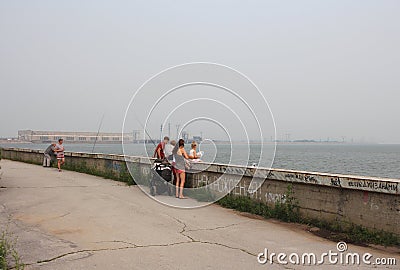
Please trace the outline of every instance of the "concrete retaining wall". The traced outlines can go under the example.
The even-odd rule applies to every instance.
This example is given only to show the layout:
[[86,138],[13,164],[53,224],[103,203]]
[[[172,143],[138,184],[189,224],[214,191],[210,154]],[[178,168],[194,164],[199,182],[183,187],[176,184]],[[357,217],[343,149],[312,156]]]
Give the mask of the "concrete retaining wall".
[[[288,184],[292,186],[293,196],[298,202],[300,212],[303,217],[317,219],[322,221],[347,225],[356,224],[371,229],[381,230],[394,233],[400,236],[400,180],[365,177],[356,176],[261,168],[257,169],[248,167],[219,164],[194,163],[188,176],[187,185],[193,187],[208,185],[214,185],[214,190],[224,191],[233,188],[231,194],[247,196],[273,206],[277,202],[286,202]],[[66,152],[66,168],[129,182],[130,175],[126,168],[125,157],[121,155],[93,154],[88,153]],[[43,152],[37,150],[5,148],[2,151],[2,158],[37,164],[42,164]],[[144,157],[126,157],[131,170],[133,165],[135,177],[146,178],[150,177],[150,167],[153,159]],[[257,188],[251,184],[253,178],[261,185]],[[241,180],[237,183],[238,175]]]

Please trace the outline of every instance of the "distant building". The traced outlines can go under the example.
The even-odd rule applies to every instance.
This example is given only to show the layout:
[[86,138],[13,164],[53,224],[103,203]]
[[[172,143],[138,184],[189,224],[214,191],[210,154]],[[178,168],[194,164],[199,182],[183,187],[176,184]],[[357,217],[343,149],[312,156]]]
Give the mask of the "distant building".
[[193,136],[193,139],[191,140],[198,142],[196,143],[201,143],[202,141],[202,137],[200,136]]
[[181,136],[184,141],[188,142],[189,140],[189,133],[185,131],[182,131]]
[[[97,132],[75,132],[53,131],[42,131],[24,130],[20,130],[18,133],[18,139],[22,141],[26,141],[36,143],[41,143],[54,142],[61,138],[66,142],[87,143],[94,143],[95,141],[99,143],[122,143],[122,133],[106,133],[102,132],[97,134]],[[125,133],[124,136],[124,142],[137,142],[140,136],[139,131],[135,131],[129,134]]]

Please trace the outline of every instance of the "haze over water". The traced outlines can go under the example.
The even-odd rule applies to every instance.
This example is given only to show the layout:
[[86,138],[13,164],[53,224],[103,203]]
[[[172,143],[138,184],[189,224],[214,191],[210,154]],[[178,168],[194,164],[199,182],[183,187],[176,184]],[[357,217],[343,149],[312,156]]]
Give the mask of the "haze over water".
[[[272,168],[344,174],[390,178],[400,178],[399,168],[400,160],[400,145],[394,144],[286,144],[278,144],[275,157]],[[260,145],[254,144],[250,146],[250,152],[249,159],[247,159],[247,145],[243,144],[233,146],[238,148],[242,154],[232,157],[231,164],[242,165],[251,165],[255,163],[268,167],[271,162],[270,158],[259,161]],[[210,144],[203,144],[199,149],[205,152],[204,161],[208,162],[225,163],[229,163],[229,160],[231,148],[229,144],[216,144],[216,153],[214,146]],[[97,144],[93,152],[98,153],[123,154],[122,144]],[[65,144],[66,151],[87,152],[92,152],[93,144]],[[138,156],[146,156],[143,145],[139,144],[127,144],[125,147],[125,152]],[[45,149],[48,144],[6,144],[0,146],[9,147],[17,147],[35,149]],[[264,151],[268,152],[273,151],[273,145],[264,145]],[[152,154],[154,145],[146,145],[150,156]],[[186,149],[189,150],[189,145],[186,145]]]

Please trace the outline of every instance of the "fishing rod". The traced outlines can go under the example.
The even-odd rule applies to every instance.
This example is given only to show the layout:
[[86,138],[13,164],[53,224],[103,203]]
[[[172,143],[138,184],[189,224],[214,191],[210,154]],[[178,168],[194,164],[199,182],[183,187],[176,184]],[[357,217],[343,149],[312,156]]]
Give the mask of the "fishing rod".
[[99,134],[102,124],[104,117],[104,113],[103,113],[98,129],[95,139],[92,150],[92,154],[94,151],[95,147],[97,140],[97,139],[99,135]]
[[147,131],[145,127],[144,126],[137,117],[135,117],[137,121],[143,129],[145,132],[145,133],[149,138],[155,147],[157,147],[157,145],[154,141],[150,135]]

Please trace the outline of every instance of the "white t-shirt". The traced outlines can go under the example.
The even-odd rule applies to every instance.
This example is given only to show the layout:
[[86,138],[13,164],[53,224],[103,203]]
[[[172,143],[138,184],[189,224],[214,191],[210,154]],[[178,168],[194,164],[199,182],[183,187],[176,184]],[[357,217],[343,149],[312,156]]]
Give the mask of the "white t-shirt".
[[[203,155],[203,151],[201,151],[197,153],[197,158],[195,159],[190,160],[193,162],[197,162],[201,161],[200,159]],[[194,156],[195,154],[195,150],[193,149],[191,149],[189,153],[190,156]]]
[[168,144],[165,145],[164,150],[165,157],[167,157],[171,155],[172,155],[172,153],[174,146],[168,143]]

